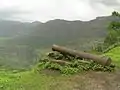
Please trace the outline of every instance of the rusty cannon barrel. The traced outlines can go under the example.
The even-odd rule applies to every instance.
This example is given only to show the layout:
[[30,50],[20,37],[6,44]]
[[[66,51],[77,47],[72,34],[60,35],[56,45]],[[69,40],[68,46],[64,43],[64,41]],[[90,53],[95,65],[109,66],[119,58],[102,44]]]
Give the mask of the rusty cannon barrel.
[[112,61],[110,57],[101,57],[97,55],[95,55],[88,53],[74,50],[66,48],[67,47],[59,46],[54,44],[52,47],[52,50],[55,51],[65,54],[72,55],[70,56],[75,56],[86,59],[95,61],[97,63],[105,66],[110,65],[111,65],[111,61]]

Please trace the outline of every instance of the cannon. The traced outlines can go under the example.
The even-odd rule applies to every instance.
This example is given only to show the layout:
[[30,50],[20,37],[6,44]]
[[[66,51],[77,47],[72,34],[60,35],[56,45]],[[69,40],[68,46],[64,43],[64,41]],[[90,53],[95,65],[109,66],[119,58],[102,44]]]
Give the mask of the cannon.
[[92,60],[99,64],[106,66],[107,66],[111,65],[111,61],[112,61],[110,57],[105,57],[107,56],[101,57],[97,55],[95,55],[85,52],[74,50],[61,46],[53,44],[55,45],[52,46],[52,50],[55,51],[59,52],[63,54],[67,54],[73,56],[86,59],[88,60]]

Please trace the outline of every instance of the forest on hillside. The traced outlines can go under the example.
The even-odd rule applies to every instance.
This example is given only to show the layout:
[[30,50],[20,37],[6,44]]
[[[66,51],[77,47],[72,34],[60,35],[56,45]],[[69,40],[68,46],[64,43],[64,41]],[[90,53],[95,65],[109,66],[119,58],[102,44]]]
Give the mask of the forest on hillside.
[[[8,36],[1,36],[0,41],[0,90],[94,90],[92,89],[99,90],[119,90],[120,82],[120,71],[119,73],[120,67],[120,14],[117,12],[115,10],[109,18],[109,19],[105,17],[94,20],[93,21],[85,22],[76,21],[72,22],[61,20],[50,21],[45,24],[41,26],[39,22],[33,24],[34,27],[39,26],[34,32],[31,30],[29,34],[27,33],[30,31],[26,31],[26,33],[22,33],[17,36],[12,35]],[[82,27],[80,30],[79,24],[89,26],[86,28]],[[103,23],[105,24],[102,28],[102,22],[107,20],[109,21]],[[88,30],[93,30],[91,33],[87,34],[84,32],[91,32]],[[44,27],[43,31],[39,31],[41,27]],[[54,44],[65,46],[63,48]],[[85,29],[85,31],[82,32],[82,29]],[[60,36],[59,37],[57,33],[59,32]],[[53,22],[57,22],[54,25]],[[55,35],[57,36],[53,36],[53,32]],[[73,33],[72,29],[75,30]],[[71,25],[73,25],[71,30]],[[70,31],[68,34],[68,29]],[[27,24],[29,27],[28,23]]]

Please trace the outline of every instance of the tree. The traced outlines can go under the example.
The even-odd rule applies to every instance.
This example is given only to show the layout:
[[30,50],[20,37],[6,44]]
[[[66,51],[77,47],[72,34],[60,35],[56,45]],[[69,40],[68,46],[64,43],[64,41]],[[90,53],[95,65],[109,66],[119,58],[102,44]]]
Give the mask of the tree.
[[120,18],[120,14],[118,12],[114,11],[112,12],[112,16],[119,16]]
[[[110,45],[114,44],[118,42],[119,42],[120,32],[120,21],[116,20],[117,21],[113,21],[109,24],[108,29],[108,34],[104,41],[104,44],[109,46]],[[118,12],[114,11],[113,13],[112,11],[112,16],[116,17],[120,19],[120,14]]]

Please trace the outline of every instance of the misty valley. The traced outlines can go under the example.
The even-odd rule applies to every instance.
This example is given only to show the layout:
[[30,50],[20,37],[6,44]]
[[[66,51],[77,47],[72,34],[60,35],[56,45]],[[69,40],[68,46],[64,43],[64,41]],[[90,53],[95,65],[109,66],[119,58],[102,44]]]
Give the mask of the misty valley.
[[32,22],[24,22],[9,20],[0,20],[0,90],[119,90],[120,88],[120,58],[119,53],[120,55],[120,14],[114,10],[110,16],[106,16],[96,17],[95,19],[88,21],[82,21],[78,20],[70,21],[62,19],[58,19],[50,20],[44,23],[38,21]]

